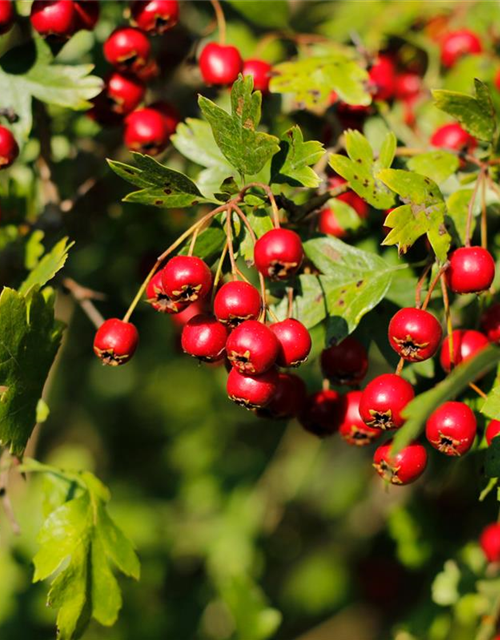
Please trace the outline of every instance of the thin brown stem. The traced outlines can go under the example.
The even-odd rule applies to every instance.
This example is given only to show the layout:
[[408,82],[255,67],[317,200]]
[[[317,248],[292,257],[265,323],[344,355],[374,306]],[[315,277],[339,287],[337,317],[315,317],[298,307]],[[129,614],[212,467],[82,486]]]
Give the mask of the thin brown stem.
[[421,299],[422,289],[429,273],[432,268],[433,264],[431,261],[425,268],[422,274],[417,283],[415,293],[415,304],[416,308],[420,308],[421,304]]
[[293,287],[288,287],[287,289],[288,303],[287,314],[287,318],[291,318],[293,315],[293,310],[294,292]]
[[231,229],[232,221],[232,208],[228,207],[226,214],[226,246],[228,247],[228,251],[229,255],[233,280],[237,280],[239,271],[237,267],[235,258],[234,254],[232,232],[232,227]]
[[396,368],[395,373],[396,375],[400,376],[402,372],[405,362],[404,358],[401,357]]
[[450,356],[450,363],[452,369],[455,361],[454,347],[453,342],[453,329],[451,317],[449,299],[448,292],[445,275],[442,273],[441,280],[441,284],[443,299],[444,306],[448,340],[448,344]]
[[4,511],[14,534],[19,536],[21,533],[21,529],[14,512],[8,491],[9,478],[11,466],[12,466],[8,461],[11,457],[7,449],[5,449],[0,458],[0,466],[2,470],[0,474],[0,495],[3,505]]
[[219,44],[225,45],[226,39],[226,23],[224,13],[219,0],[210,0],[215,12],[218,27],[219,35]]
[[475,391],[478,395],[484,399],[488,398],[487,397],[487,394],[480,389],[477,385],[471,382],[470,381],[469,386],[470,388]]
[[470,247],[472,225],[473,213],[473,209],[479,188],[484,176],[484,172],[482,168],[478,175],[468,207],[465,235],[465,246]]
[[447,261],[438,271],[436,275],[433,279],[430,284],[429,289],[423,303],[422,308],[425,311],[431,299],[432,294],[436,286],[440,280],[442,276],[449,267],[449,262]]
[[63,288],[68,291],[97,329],[103,324],[104,320],[102,315],[95,306],[91,300],[105,300],[105,295],[82,286],[71,278],[64,278],[62,281]]
[[225,259],[227,254],[228,248],[227,242],[223,248],[220,256],[213,282],[212,297],[212,308],[213,306],[213,301],[215,297],[217,291],[217,287],[219,283],[221,277],[223,265]]
[[274,226],[277,228],[280,228],[279,211],[277,204],[276,199],[270,187],[263,183],[253,182],[246,185],[240,192],[240,196],[243,197],[244,193],[249,189],[254,187],[260,188],[265,191],[271,204],[273,215]]
[[483,178],[481,185],[481,244],[482,248],[486,249],[488,244],[487,227],[487,216],[486,195],[486,191],[487,181]]

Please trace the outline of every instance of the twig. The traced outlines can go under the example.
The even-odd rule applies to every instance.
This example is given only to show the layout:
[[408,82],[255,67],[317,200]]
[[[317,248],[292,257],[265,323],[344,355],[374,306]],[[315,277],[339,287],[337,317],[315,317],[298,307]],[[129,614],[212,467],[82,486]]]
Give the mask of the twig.
[[105,295],[82,286],[72,279],[70,278],[63,278],[62,283],[63,287],[70,293],[76,302],[77,302],[96,328],[98,328],[103,324],[104,320],[103,316],[97,309],[92,302],[92,300],[105,300]]
[[224,13],[219,0],[211,0],[211,3],[214,9],[216,16],[217,23],[219,32],[219,44],[224,45],[226,40],[226,23]]
[[415,304],[416,308],[420,308],[421,304],[421,295],[423,286],[428,275],[433,266],[433,262],[430,262],[425,268],[422,274],[417,283],[415,293]]
[[431,282],[426,296],[421,309],[426,310],[431,298],[433,292],[437,284],[445,272],[449,267],[449,263],[447,260],[439,270],[435,277]]
[[0,496],[2,500],[4,510],[7,518],[15,535],[21,535],[21,529],[14,512],[8,491],[7,492],[11,465],[7,464],[7,460],[11,457],[7,449],[4,450],[0,458],[0,467],[3,469],[0,474]]
[[478,175],[468,207],[468,211],[466,224],[465,237],[465,246],[470,247],[473,210],[474,205],[479,188],[480,185],[484,177],[484,171],[481,169]]

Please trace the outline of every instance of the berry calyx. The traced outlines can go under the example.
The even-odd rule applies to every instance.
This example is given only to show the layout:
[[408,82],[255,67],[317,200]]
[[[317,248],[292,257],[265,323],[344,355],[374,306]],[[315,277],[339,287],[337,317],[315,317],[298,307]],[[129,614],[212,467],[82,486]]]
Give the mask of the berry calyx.
[[15,14],[14,3],[10,0],[0,0],[0,35],[7,33],[12,27],[14,23],[15,19]]
[[214,362],[220,360],[224,355],[226,342],[228,334],[227,329],[212,316],[203,314],[199,314],[189,320],[182,330],[181,343],[184,352],[205,362]]
[[135,72],[146,66],[151,54],[151,45],[149,40],[145,33],[139,29],[131,27],[123,27],[115,30],[107,39],[104,43],[103,48],[104,56],[109,63],[119,70],[124,71]]
[[243,62],[242,72],[243,76],[252,76],[254,83],[254,90],[260,90],[263,94],[267,94],[269,91],[270,75],[272,68],[270,64],[262,60],[256,59],[248,59]]
[[491,342],[496,343],[500,343],[500,303],[495,303],[486,310],[481,319],[481,328]]
[[368,368],[368,355],[365,348],[354,336],[349,336],[337,345],[333,345],[323,350],[321,354],[321,367],[324,377],[331,381],[332,383],[340,385],[356,385],[363,379],[367,372]]
[[489,563],[496,563],[500,561],[500,523],[496,522],[485,527],[480,536],[480,545]]
[[393,455],[389,452],[392,444],[392,440],[378,447],[375,452],[373,460],[373,465],[379,475],[385,480],[395,485],[406,485],[415,481],[421,476],[425,469],[427,464],[427,453],[425,447],[417,442],[414,442],[404,448],[398,453]]
[[116,318],[112,318],[105,321],[99,328],[96,333],[93,346],[95,354],[102,360],[103,364],[113,366],[118,366],[124,364],[130,360],[134,353],[137,347],[139,337],[137,329],[132,323],[126,322]]
[[146,88],[143,82],[131,75],[117,72],[113,72],[107,78],[105,82],[105,86],[102,94],[109,108],[114,114],[125,115],[131,112],[141,103],[144,98]]
[[443,65],[448,68],[454,66],[457,61],[462,57],[466,55],[482,53],[482,44],[480,38],[473,32],[468,29],[460,29],[446,34],[442,39],[440,44],[441,52],[441,60]]
[[455,330],[452,334],[452,340],[447,336],[443,342],[440,355],[440,362],[443,369],[448,372],[451,370],[451,364],[457,365],[464,361],[468,360],[481,350],[490,344],[488,339],[483,333],[473,330]]
[[494,438],[500,434],[500,421],[496,420],[491,420],[487,426],[485,431],[485,435],[488,446],[490,446]]
[[237,78],[243,67],[243,62],[240,53],[236,47],[228,45],[222,45],[212,42],[205,46],[199,58],[199,66],[204,82],[208,85],[228,85],[233,83]]
[[394,62],[390,57],[381,55],[369,71],[370,82],[374,85],[374,99],[384,101],[390,100],[394,97],[396,89],[396,74]]
[[241,281],[232,281],[223,285],[217,293],[214,300],[214,314],[220,322],[233,328],[247,320],[256,320],[262,309],[262,301],[259,291],[249,283]]
[[304,429],[321,438],[329,436],[336,432],[340,425],[340,417],[341,397],[339,393],[333,390],[323,390],[310,395],[307,399],[305,407],[299,418],[300,422]]
[[256,267],[261,274],[274,280],[283,280],[288,278],[297,272],[303,261],[304,253],[300,237],[293,231],[281,228],[277,228],[267,232],[259,238],[254,247],[254,259]]
[[74,4],[72,0],[34,0],[31,7],[30,21],[33,27],[41,36],[64,40],[69,38],[76,32],[77,26],[77,16],[75,10]]
[[334,210],[328,207],[321,210],[318,217],[318,232],[340,238],[347,236],[347,232],[339,223]]
[[472,247],[463,247],[455,250],[451,255],[449,259],[449,267],[446,272],[446,278],[448,285],[452,291],[459,294],[472,293],[478,293],[489,289],[493,281],[495,274],[495,262],[490,252],[483,248],[478,246]]
[[472,153],[477,145],[476,139],[466,131],[457,123],[453,123],[444,125],[436,129],[430,139],[431,144],[435,147],[440,148],[449,149],[462,152]]
[[442,329],[435,316],[425,310],[413,308],[405,308],[400,310],[394,315],[389,324],[388,335],[391,346],[401,357],[410,362],[416,362],[428,359],[436,353],[442,338]]
[[268,326],[277,338],[279,343],[279,349],[276,363],[282,367],[296,367],[306,361],[310,352],[312,344],[309,332],[300,321],[290,318],[283,321],[274,323]]
[[12,165],[18,156],[19,154],[19,147],[12,133],[6,127],[0,126],[0,170],[5,169]]
[[136,0],[132,3],[131,10],[132,19],[139,28],[154,35],[162,34],[176,25],[179,17],[179,5],[178,0]]
[[294,374],[279,372],[276,390],[270,402],[266,407],[261,415],[268,416],[277,419],[288,419],[299,416],[302,412],[305,405],[307,394],[306,386],[302,378]]
[[382,374],[371,381],[364,389],[359,408],[361,417],[368,426],[384,430],[390,430],[399,428],[404,424],[405,420],[401,414],[406,405],[414,398],[414,391],[411,384],[396,374]]
[[278,383],[278,374],[275,368],[269,370],[262,374],[254,376],[245,375],[241,373],[233,367],[229,373],[227,384],[227,393],[230,399],[248,409],[258,409],[264,407],[270,403],[276,391]]
[[256,320],[247,320],[234,329],[227,340],[226,350],[228,359],[237,370],[248,375],[258,375],[268,370],[275,364],[279,350],[279,342],[272,330],[263,323]]
[[144,108],[131,112],[125,120],[124,141],[127,147],[131,150],[154,156],[160,153],[167,147],[170,136],[170,132],[165,117],[158,111],[151,108]]
[[382,435],[381,429],[372,428],[365,424],[360,415],[359,407],[362,391],[355,391],[351,391],[344,395],[342,399],[341,422],[339,429],[339,433],[344,440],[349,444],[355,446],[366,446]]
[[187,304],[180,301],[172,300],[167,294],[163,286],[163,274],[161,270],[152,277],[147,286],[146,293],[147,302],[156,310],[163,313],[176,314],[182,311],[186,308]]
[[172,300],[190,303],[206,297],[210,292],[212,285],[212,275],[210,270],[204,261],[199,258],[192,256],[176,256],[169,261],[162,272],[162,281],[165,292]]
[[448,456],[460,456],[466,453],[471,447],[475,439],[477,427],[474,413],[467,405],[461,402],[450,401],[445,403],[433,412],[427,421],[426,426],[426,435],[427,439],[434,448]]

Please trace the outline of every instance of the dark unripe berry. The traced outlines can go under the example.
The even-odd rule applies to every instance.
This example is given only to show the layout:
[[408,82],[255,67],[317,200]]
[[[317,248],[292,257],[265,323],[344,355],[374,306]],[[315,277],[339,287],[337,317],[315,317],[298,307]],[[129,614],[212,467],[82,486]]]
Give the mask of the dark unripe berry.
[[199,60],[199,66],[204,82],[208,85],[228,85],[233,83],[237,78],[243,67],[243,61],[237,48],[229,45],[221,45],[213,42],[206,45],[201,53]]
[[15,19],[15,14],[14,3],[10,0],[0,0],[0,35],[8,32],[12,27],[14,23]]
[[149,155],[154,156],[162,152],[168,145],[170,134],[166,121],[162,114],[156,110],[151,108],[144,108],[132,112],[125,118],[124,141],[128,149]]
[[455,330],[452,334],[452,339],[451,343],[448,335],[442,343],[440,358],[440,362],[443,369],[447,372],[451,370],[451,363],[457,365],[471,358],[481,350],[490,344],[488,338],[480,332],[473,330]]
[[446,67],[452,67],[462,57],[466,55],[482,53],[482,44],[479,36],[467,29],[460,29],[446,34],[442,39],[440,44],[441,50],[441,58],[442,64]]
[[489,289],[493,281],[495,274],[495,263],[491,254],[485,249],[479,246],[459,248],[452,253],[449,260],[450,264],[446,272],[446,278],[448,285],[453,292],[461,294],[470,293],[478,293]]
[[139,29],[131,27],[123,27],[117,29],[108,37],[103,46],[104,56],[109,63],[119,70],[124,71],[128,71],[133,73],[146,66],[151,54],[151,45],[149,40],[145,33]]
[[289,419],[301,415],[305,405],[307,396],[307,390],[304,381],[298,375],[287,373],[278,373],[277,387],[272,399],[265,409],[263,415],[278,419]]
[[442,338],[442,329],[435,316],[425,310],[413,308],[405,308],[400,310],[394,315],[389,324],[388,335],[391,346],[396,352],[407,361],[416,362],[428,359],[436,353]]
[[133,355],[137,347],[139,336],[136,328],[132,323],[126,322],[116,318],[112,318],[105,321],[99,328],[96,333],[93,346],[95,354],[102,360],[103,364],[114,366],[122,365],[129,361]]
[[308,396],[305,407],[299,418],[302,425],[306,430],[315,435],[322,438],[331,435],[337,431],[340,425],[341,415],[341,397],[339,393],[333,390],[323,390]]
[[477,429],[476,419],[474,413],[465,403],[450,401],[445,403],[433,412],[426,422],[426,435],[427,439],[434,448],[448,456],[460,456],[468,452],[474,441]]
[[490,446],[494,438],[500,434],[500,421],[496,420],[491,420],[487,426],[485,431],[485,435],[488,446]]
[[279,349],[276,362],[279,367],[296,367],[306,361],[310,352],[312,344],[310,335],[308,330],[301,322],[293,318],[289,318],[282,321],[271,324],[269,328],[277,337],[279,344]]
[[440,148],[449,149],[457,151],[464,151],[470,153],[474,150],[477,145],[476,139],[466,131],[457,123],[453,123],[444,125],[436,129],[430,139],[431,144],[435,147]]
[[480,545],[489,563],[496,563],[500,562],[500,523],[496,522],[485,527],[480,536]]
[[77,16],[74,5],[73,0],[35,0],[31,7],[30,21],[34,29],[43,37],[52,37],[63,40],[71,37],[77,31]]
[[381,55],[369,71],[370,80],[374,87],[374,98],[377,100],[382,100],[386,101],[391,99],[394,97],[396,89],[396,73],[394,63],[390,57]]
[[115,114],[126,115],[135,109],[141,103],[144,98],[146,88],[143,82],[131,75],[117,72],[113,72],[106,79],[103,93],[110,110]]
[[369,444],[382,435],[382,430],[370,427],[364,423],[359,412],[359,406],[362,394],[362,391],[350,391],[342,397],[341,421],[339,432],[341,436],[348,444],[356,446],[364,446]]
[[146,292],[147,302],[156,310],[163,313],[176,314],[182,311],[186,308],[187,304],[180,301],[172,300],[167,294],[163,286],[163,275],[162,271],[158,271],[151,279],[147,285]]
[[395,485],[406,485],[415,481],[421,476],[425,469],[427,464],[427,454],[424,446],[416,442],[411,443],[394,456],[390,452],[390,448],[392,444],[392,440],[378,447],[375,452],[373,461],[373,465],[380,476],[385,480]]
[[201,314],[190,319],[184,327],[182,332],[181,343],[184,352],[205,362],[214,362],[220,360],[224,355],[226,342],[228,334],[226,327],[218,322],[213,316]]
[[270,230],[260,237],[255,245],[254,252],[254,258],[256,267],[261,274],[274,280],[283,280],[288,278],[297,272],[301,265],[304,255],[301,239],[295,232],[287,229],[278,228]]
[[214,300],[214,311],[215,315],[220,322],[234,328],[246,320],[256,320],[261,312],[262,306],[262,300],[259,292],[255,287],[248,283],[240,281],[232,281],[223,285],[217,293]]
[[368,356],[365,348],[357,339],[352,336],[348,336],[340,343],[329,347],[323,350],[321,354],[321,367],[324,377],[331,381],[332,383],[342,385],[356,385],[363,379],[367,372],[368,368]]
[[5,169],[12,165],[18,156],[19,154],[19,148],[13,135],[7,127],[0,126],[0,170]]
[[418,74],[411,72],[399,74],[396,79],[395,96],[400,100],[411,100],[417,97],[421,91],[422,81]]
[[486,310],[481,319],[481,328],[491,342],[496,343],[500,343],[500,303],[495,303]]
[[100,11],[99,0],[75,0],[73,2],[76,15],[76,24],[77,30],[83,29],[92,31],[95,27],[99,18]]
[[132,3],[131,10],[132,18],[139,28],[154,35],[164,33],[171,28],[178,22],[179,14],[179,5],[178,0],[137,0]]
[[330,208],[323,208],[320,212],[318,218],[318,231],[324,234],[333,236],[339,238],[344,238],[347,234],[346,230],[339,224],[334,210]]
[[265,372],[275,364],[279,350],[279,343],[274,333],[264,324],[256,320],[249,320],[242,323],[231,332],[226,345],[227,356],[233,367],[242,373],[253,375],[257,375]]
[[162,281],[164,289],[168,296],[173,300],[184,302],[193,302],[199,299],[205,298],[210,292],[212,285],[212,275],[210,270],[204,261],[199,258],[192,256],[176,256],[170,260],[162,271],[163,277]]
[[267,94],[269,91],[270,75],[272,68],[270,64],[262,60],[256,59],[249,59],[244,61],[242,70],[243,76],[252,76],[254,83],[254,90],[260,90],[263,94]]
[[227,384],[227,392],[230,399],[239,404],[249,409],[258,409],[264,407],[270,403],[276,391],[278,382],[278,374],[275,368],[269,370],[262,374],[254,376],[243,375],[233,367],[229,373]]
[[404,424],[405,418],[401,415],[404,408],[414,397],[414,391],[411,384],[396,374],[382,374],[370,382],[364,390],[360,403],[360,414],[365,423],[369,426],[385,430],[397,429]]

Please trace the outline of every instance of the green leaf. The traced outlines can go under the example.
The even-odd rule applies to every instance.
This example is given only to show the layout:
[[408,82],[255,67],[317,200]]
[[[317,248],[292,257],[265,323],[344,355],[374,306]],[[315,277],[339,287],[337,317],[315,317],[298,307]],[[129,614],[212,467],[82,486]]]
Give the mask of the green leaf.
[[22,456],[28,440],[36,423],[37,405],[42,393],[44,384],[60,344],[62,335],[62,324],[54,319],[53,300],[47,299],[34,288],[26,297],[9,288],[4,288],[0,296],[0,386],[2,390],[0,398],[0,442],[2,446],[9,447],[13,455]]
[[72,66],[55,64],[49,45],[42,38],[35,38],[27,43],[9,50],[0,60],[0,93],[3,97],[4,106],[11,107],[20,119],[12,126],[20,140],[26,138],[32,129],[32,98],[46,103],[76,110],[84,110],[90,108],[89,100],[98,95],[102,88],[102,80],[95,76],[89,75],[93,69],[93,65],[84,65]]
[[332,90],[336,92],[342,101],[354,105],[370,105],[371,97],[367,90],[368,76],[366,69],[362,68],[353,56],[342,51],[333,50],[322,56],[316,56],[279,64],[273,68],[273,76],[270,82],[270,90],[274,93],[290,93],[295,95],[296,102],[303,108],[314,109],[319,106],[327,106]]
[[191,179],[180,172],[167,168],[149,156],[136,153],[132,153],[138,166],[136,167],[108,159],[108,164],[115,173],[135,186],[140,187],[140,190],[128,194],[122,201],[168,208],[186,207],[209,201],[204,198],[196,185]]
[[[210,262],[219,256],[223,248],[226,241],[226,234],[220,223],[216,220],[214,220],[209,227],[199,234],[196,240],[194,251],[196,256],[208,262]],[[189,250],[190,242],[187,242],[180,253],[186,255]]]
[[443,182],[457,171],[459,167],[459,160],[457,156],[447,151],[442,150],[438,150],[417,155],[413,157],[408,161],[407,165],[410,170],[432,179],[438,184]]
[[489,393],[480,411],[484,415],[492,419],[500,420],[500,386],[495,386]]
[[[464,245],[466,240],[466,232],[469,204],[473,195],[473,189],[461,189],[450,195],[446,202],[448,214],[448,219],[452,223],[454,232],[456,233],[460,245]],[[480,211],[480,203],[476,201],[473,207],[474,215]],[[471,225],[471,235],[473,234],[476,224],[476,219],[473,215]]]
[[347,152],[349,157],[337,154],[332,154],[329,161],[330,166],[340,175],[347,180],[354,191],[370,204],[379,209],[388,209],[394,204],[394,196],[379,179],[377,174],[391,165],[394,156],[395,146],[395,138],[392,132],[387,135],[377,162],[374,161],[373,151],[367,139],[358,131],[348,130],[345,134]]
[[313,188],[319,186],[321,180],[312,168],[322,157],[324,153],[324,147],[319,141],[304,141],[302,132],[299,126],[295,125],[283,134],[280,144],[280,152],[274,156],[271,167],[271,183],[285,183],[295,186],[302,186]]
[[485,463],[485,475],[490,478],[500,478],[500,438],[496,437],[491,441],[491,443],[486,450]]
[[353,231],[359,228],[362,224],[362,220],[357,212],[347,203],[337,198],[332,198],[325,203],[325,208],[329,208],[334,211],[336,220],[341,228],[347,231]]
[[211,126],[214,138],[223,155],[236,170],[242,175],[254,175],[258,173],[272,156],[279,151],[279,140],[274,136],[257,131],[261,116],[261,108],[262,96],[260,91],[253,92],[253,79],[249,76],[243,78],[241,75],[233,85],[231,92],[231,102],[232,114],[228,113],[210,100],[202,96],[199,97],[199,106],[204,116]]
[[445,563],[443,571],[436,576],[432,585],[432,598],[435,603],[442,606],[449,606],[457,603],[460,595],[458,590],[461,574],[458,566],[454,560],[449,560]]
[[[262,209],[257,209],[246,211],[247,219],[257,238],[261,237],[265,233],[275,227],[269,214],[265,209],[261,208]],[[237,250],[247,263],[253,263],[254,253],[254,244],[250,234],[244,224],[242,230],[243,237]]]
[[54,246],[52,250],[43,257],[33,269],[19,288],[19,293],[26,295],[34,286],[42,287],[55,276],[58,271],[63,268],[66,262],[69,249],[75,244],[73,242],[68,244],[68,238],[63,238]]
[[451,238],[445,226],[446,205],[438,187],[430,178],[408,171],[389,169],[384,169],[378,173],[378,178],[399,195],[402,201],[406,203],[390,212],[384,221],[384,225],[392,229],[383,242],[383,246],[398,245],[399,253],[405,253],[415,242],[420,237],[426,234],[437,257],[440,262],[445,262],[451,242]]
[[496,115],[488,87],[486,84],[476,78],[474,81],[475,87],[475,96],[471,96],[460,92],[444,90],[435,90],[432,92],[434,99],[435,106],[439,109],[454,117],[463,127],[468,133],[481,140],[491,142],[496,131],[497,126]]
[[250,21],[259,26],[267,27],[267,29],[274,28],[278,29],[288,27],[290,10],[289,3],[285,0],[273,0],[272,5],[269,11],[263,11],[262,0],[228,0],[229,3],[242,15]]

